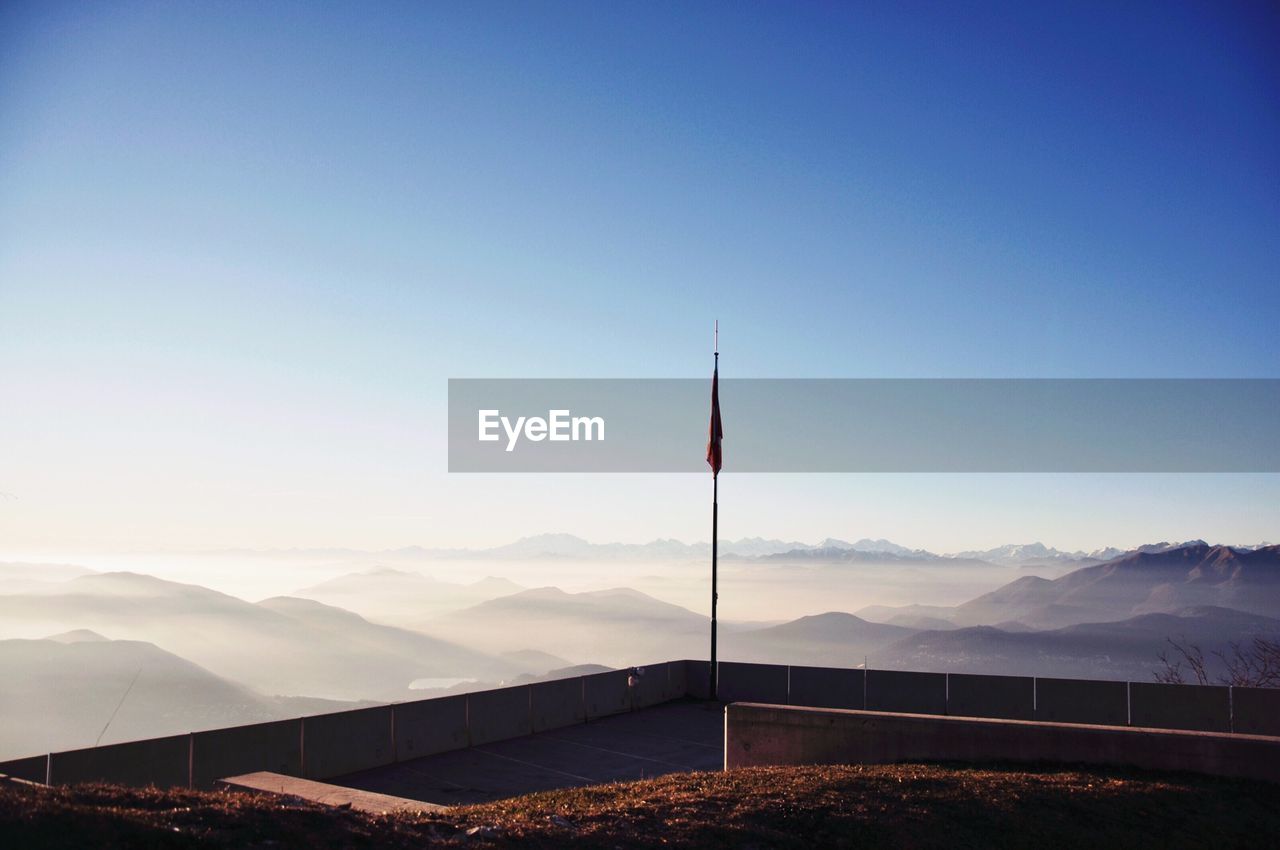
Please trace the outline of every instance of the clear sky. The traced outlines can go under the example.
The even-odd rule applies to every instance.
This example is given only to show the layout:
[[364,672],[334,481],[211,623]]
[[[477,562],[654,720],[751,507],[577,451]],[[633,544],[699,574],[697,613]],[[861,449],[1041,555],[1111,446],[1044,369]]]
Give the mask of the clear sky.
[[[198,3],[10,3],[0,15],[0,549],[50,551],[131,547],[483,545],[538,531],[569,531],[594,539],[705,538],[708,480],[694,476],[451,477],[445,473],[445,380],[450,377],[689,377],[709,372],[710,320],[721,319],[724,374],[742,377],[1277,377],[1280,347],[1280,11],[1274,3]],[[797,538],[883,536],[943,551],[1033,539],[1072,549],[1190,536],[1244,543],[1280,537],[1278,476],[732,476],[732,422],[726,411],[725,534]]]

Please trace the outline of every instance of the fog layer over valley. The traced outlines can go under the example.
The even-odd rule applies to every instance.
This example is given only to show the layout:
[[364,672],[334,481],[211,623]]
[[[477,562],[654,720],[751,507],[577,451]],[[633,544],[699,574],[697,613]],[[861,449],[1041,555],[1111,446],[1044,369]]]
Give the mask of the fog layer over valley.
[[[0,758],[305,714],[365,703],[394,701],[677,658],[707,658],[710,556],[698,543],[594,544],[564,535],[547,535],[484,551],[410,549],[373,553],[326,549],[180,556],[167,568],[159,555],[140,556],[137,570],[102,570],[120,563],[16,560],[0,566]],[[1280,638],[1280,547],[1162,543],[1133,550],[1065,553],[1034,544],[946,555],[908,549],[884,540],[793,542],[749,540],[724,543],[721,564],[721,659],[792,664],[1151,680],[1170,638],[1202,646],[1215,673],[1213,652],[1254,637]]]

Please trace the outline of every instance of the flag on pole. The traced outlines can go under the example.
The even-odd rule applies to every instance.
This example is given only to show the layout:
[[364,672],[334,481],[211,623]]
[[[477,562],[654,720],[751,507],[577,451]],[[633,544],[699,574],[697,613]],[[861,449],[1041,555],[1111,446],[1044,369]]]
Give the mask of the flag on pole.
[[707,461],[713,472],[713,477],[717,477],[722,465],[722,450],[721,443],[723,434],[720,409],[718,399],[718,354],[717,352],[711,392],[711,411],[709,429],[709,439],[707,447]]

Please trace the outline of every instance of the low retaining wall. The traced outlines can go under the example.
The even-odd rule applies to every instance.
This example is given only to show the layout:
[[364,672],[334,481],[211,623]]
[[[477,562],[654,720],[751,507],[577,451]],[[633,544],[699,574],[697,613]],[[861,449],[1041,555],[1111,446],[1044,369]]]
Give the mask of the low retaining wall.
[[45,783],[47,777],[48,761],[48,755],[40,755],[0,762],[0,775],[33,782]]
[[531,734],[531,686],[522,686],[475,692],[467,695],[469,743],[474,746]]
[[1280,736],[1280,689],[1273,688],[1234,687],[1231,690],[1233,713],[1233,731],[1240,733]]
[[[60,784],[87,781],[210,787],[221,777],[258,772],[323,779],[354,771],[580,723],[685,697],[709,698],[710,667],[707,661],[679,660],[645,666],[639,676],[626,669],[575,678],[231,728],[0,762],[0,774]],[[718,679],[721,700],[874,711],[1030,720],[1054,723],[1157,727],[1280,736],[1280,690],[1044,678],[990,676],[721,662]]]
[[630,674],[628,670],[617,670],[583,676],[585,712],[588,720],[629,711],[632,707],[632,697],[629,685]]
[[395,762],[395,750],[393,738],[393,706],[388,705],[369,708],[303,717],[302,741],[303,777],[313,779],[321,779],[386,765]]
[[[744,702],[885,712],[1027,720],[1062,723],[1280,735],[1280,689],[1030,677],[758,664],[726,661],[719,664],[717,697],[722,703]],[[709,699],[709,662],[684,661],[687,696]]]
[[403,761],[449,751],[465,748],[468,743],[467,695],[456,695],[432,699],[393,704],[393,714],[396,760]]
[[1035,683],[1036,706],[1034,719],[1045,722],[1077,723],[1095,725],[1127,725],[1129,721],[1128,702],[1128,684],[1124,682],[1051,678],[1036,678]]
[[57,785],[97,782],[108,782],[134,786],[184,787],[190,784],[191,735],[179,735],[49,754],[48,783]]
[[627,669],[565,679],[277,721],[35,756],[0,763],[0,774],[51,784],[102,782],[141,786],[212,788],[224,777],[260,773],[313,779],[326,779],[407,760],[583,723],[588,720],[643,708],[686,696],[688,661],[652,664],[636,677]]
[[262,771],[295,776],[302,775],[303,719],[296,719],[234,727],[195,733],[191,737],[191,785],[197,788],[213,788],[217,779],[231,775]]
[[[866,693],[865,671],[858,669],[827,668],[802,666],[791,666],[789,670],[789,703],[793,704],[827,708],[864,709]],[[755,701],[762,701],[757,698],[751,698]]]
[[717,696],[721,701],[728,702],[747,700],[775,703],[784,703],[788,702],[789,682],[789,668],[783,665],[731,662],[722,662],[718,665]]
[[725,768],[770,765],[889,763],[910,761],[1019,762],[1052,762],[1121,765],[1150,769],[1184,771],[1280,782],[1280,738],[1248,735],[903,714],[738,703],[726,707]]

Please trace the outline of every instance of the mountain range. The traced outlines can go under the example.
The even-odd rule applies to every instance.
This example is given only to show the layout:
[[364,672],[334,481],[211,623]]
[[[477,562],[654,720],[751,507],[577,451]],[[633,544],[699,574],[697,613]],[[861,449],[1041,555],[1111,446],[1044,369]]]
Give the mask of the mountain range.
[[153,643],[219,675],[266,693],[344,699],[394,699],[407,697],[409,681],[424,677],[481,676],[500,679],[527,671],[506,659],[495,658],[446,640],[369,621],[349,611],[310,600],[279,598],[252,603],[196,585],[177,583],[135,573],[118,572],[84,575],[43,590],[0,596],[0,619],[6,630],[48,634],[72,627],[89,629],[112,638]]
[[[343,549],[303,549],[258,551],[232,550],[221,554],[245,554],[338,559],[374,559],[386,561],[457,560],[535,561],[540,560],[675,560],[707,558],[710,554],[709,542],[686,543],[675,539],[659,539],[641,544],[613,542],[597,544],[568,533],[549,533],[525,537],[509,544],[481,549],[408,547],[375,551]],[[1168,549],[1200,542],[1150,544],[1134,550],[1107,548],[1090,551],[1062,551],[1039,543],[1009,544],[986,550],[939,553],[906,547],[885,539],[865,538],[852,542],[830,537],[815,544],[754,537],[719,541],[719,555],[729,559],[827,558],[861,560],[849,553],[874,554],[921,562],[977,562],[1006,566],[1068,565],[1081,566],[1104,562],[1132,551]],[[1240,550],[1262,548],[1268,544],[1232,547]],[[892,563],[893,559],[876,561]]]
[[[44,573],[33,565],[6,565],[0,581],[0,627],[11,640],[0,641],[1,716],[0,751],[44,740],[35,750],[90,744],[107,726],[103,741],[287,716],[334,704],[324,700],[396,700],[422,697],[409,683],[435,680],[454,690],[539,678],[588,665],[626,666],[679,657],[706,657],[708,617],[627,587],[574,593],[555,587],[525,588],[497,577],[456,584],[386,567],[343,576],[283,596],[250,602],[202,587],[134,573],[94,573],[63,565]],[[720,621],[721,658],[741,661],[886,668],[1150,680],[1169,639],[1187,639],[1211,653],[1252,636],[1280,637],[1280,546],[1228,547],[1196,542],[1143,546],[1099,564],[1085,564],[1053,579],[1024,575],[958,605],[863,606],[853,613],[836,610],[768,625]],[[833,572],[799,566],[769,573],[771,582]],[[999,557],[1046,558],[1053,554],[1043,547],[1023,547]],[[825,544],[809,551],[842,552],[850,564],[861,550]],[[885,552],[883,556],[911,566],[918,552]],[[766,597],[779,584],[748,585]],[[841,584],[823,602],[839,607]]]
[[1144,613],[1171,612],[1194,606],[1213,606],[1236,609],[1266,616],[1280,613],[1280,545],[1248,550],[1197,542],[1170,548],[1146,547],[1104,563],[1079,569],[1053,580],[1027,575],[957,607],[951,619],[959,625],[997,624],[1012,620],[1034,628],[1053,628],[1094,619],[1119,619]]
[[1044,631],[1015,630],[983,625],[947,631],[922,631],[871,653],[870,666],[883,668],[1032,676],[1149,681],[1160,666],[1160,653],[1170,650],[1169,639],[1193,643],[1205,651],[1211,675],[1221,672],[1221,664],[1212,653],[1227,650],[1231,642],[1257,636],[1280,639],[1280,619],[1211,606],[1197,606],[1170,613],[1147,613],[1116,621],[1077,624]]
[[1160,664],[1160,653],[1169,649],[1169,638],[1189,641],[1202,647],[1210,656],[1211,668],[1218,666],[1211,652],[1227,649],[1231,641],[1255,636],[1280,638],[1280,620],[1227,609],[1205,606],[1181,610],[1174,614],[1144,614],[1118,621],[1080,624],[1044,631],[983,625],[943,630],[921,630],[873,622],[837,611],[803,618],[774,627],[727,636],[723,641],[725,660],[822,666],[912,670],[1149,681]]

